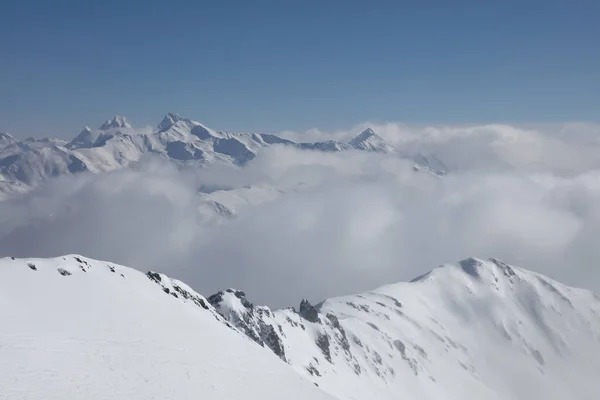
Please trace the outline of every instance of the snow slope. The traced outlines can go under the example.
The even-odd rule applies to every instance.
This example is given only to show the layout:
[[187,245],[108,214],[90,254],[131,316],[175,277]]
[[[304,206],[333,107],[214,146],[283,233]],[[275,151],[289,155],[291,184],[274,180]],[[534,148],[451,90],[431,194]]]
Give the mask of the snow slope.
[[397,283],[362,294],[331,299],[315,306],[303,300],[297,313],[291,309],[272,311],[265,307],[253,306],[240,291],[230,290],[212,296],[208,299],[224,317],[254,340],[271,350],[300,373],[311,378],[325,390],[342,399],[599,399],[600,387],[596,382],[600,372],[600,298],[589,291],[567,287],[538,274],[507,265],[497,260],[468,259],[456,264],[444,265],[410,283]]
[[51,259],[1,259],[0,269],[0,393],[9,399],[107,398],[300,399],[334,398],[347,400],[400,399],[600,399],[600,298],[590,291],[568,287],[546,277],[494,260],[467,259],[455,264],[443,265],[409,283],[397,283],[360,294],[329,299],[314,306],[304,299],[298,309],[271,310],[267,307],[253,305],[242,291],[229,289],[205,298],[181,282],[153,272],[146,274],[110,263],[72,255]]
[[203,298],[184,284],[160,274],[144,274],[122,266],[71,255],[54,259],[0,260],[0,399],[153,399],[326,399],[331,398],[280,361],[268,351],[256,345],[225,324]]

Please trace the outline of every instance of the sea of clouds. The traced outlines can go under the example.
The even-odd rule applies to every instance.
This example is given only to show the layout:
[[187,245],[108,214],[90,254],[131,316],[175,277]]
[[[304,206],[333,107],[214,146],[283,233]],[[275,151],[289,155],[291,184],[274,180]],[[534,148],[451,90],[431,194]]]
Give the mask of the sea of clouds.
[[[134,169],[125,169],[103,174],[81,174],[57,178],[27,194],[0,202],[0,256],[57,256],[73,252],[126,265],[142,270],[157,270],[182,279],[205,295],[230,286],[245,290],[253,302],[275,306],[295,305],[304,297],[316,302],[328,297],[368,290],[380,285],[409,280],[441,264],[469,257],[495,258],[548,275],[565,283],[600,291],[600,126],[595,124],[438,126],[365,123],[343,132],[285,132],[281,135],[297,140],[348,139],[368,126],[407,154],[435,155],[450,171],[442,178],[424,171],[414,171],[412,162],[395,156],[353,151],[338,153],[307,152],[279,146],[268,147],[244,168],[214,166],[198,170],[179,168],[160,160],[150,158]],[[219,197],[235,196],[235,218],[209,222],[198,213],[207,197],[198,195],[198,188],[216,186],[233,189]],[[247,197],[257,187],[270,195]]]

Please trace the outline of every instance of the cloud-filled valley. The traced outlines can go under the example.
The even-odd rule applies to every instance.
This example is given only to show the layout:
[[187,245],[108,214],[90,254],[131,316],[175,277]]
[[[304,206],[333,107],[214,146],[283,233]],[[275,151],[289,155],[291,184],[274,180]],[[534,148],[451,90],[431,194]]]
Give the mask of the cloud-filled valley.
[[[440,160],[449,170],[443,177],[413,167],[412,161],[394,154],[355,151],[325,152],[275,145],[262,149],[244,166],[216,164],[202,166],[177,165],[149,153],[134,166],[101,173],[86,172],[55,177],[23,194],[0,201],[0,256],[55,256],[75,252],[145,270],[153,269],[183,280],[202,293],[211,293],[230,286],[245,290],[254,301],[275,306],[296,305],[303,296],[315,302],[332,296],[363,291],[384,284],[413,278],[440,264],[472,256],[498,258],[548,275],[568,284],[600,290],[600,274],[596,265],[600,252],[596,242],[600,228],[600,126],[589,124],[525,127],[505,125],[467,126],[417,126],[390,124],[363,124],[344,132],[281,133],[290,140],[348,140],[368,126],[404,154],[420,154]],[[213,213],[215,203],[235,213],[232,217]]]

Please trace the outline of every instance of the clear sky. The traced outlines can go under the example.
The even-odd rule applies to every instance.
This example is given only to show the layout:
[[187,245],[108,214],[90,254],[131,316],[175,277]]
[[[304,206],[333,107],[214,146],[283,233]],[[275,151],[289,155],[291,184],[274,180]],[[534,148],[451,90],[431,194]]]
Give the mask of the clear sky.
[[600,108],[600,0],[530,1],[311,1],[276,0],[236,1],[52,1],[4,0],[0,4],[0,130],[21,135],[72,137],[85,125],[96,127],[116,113],[126,116],[136,126],[155,125],[168,110],[199,120],[216,129],[274,132],[286,129],[342,129],[367,120],[442,123],[599,121]]

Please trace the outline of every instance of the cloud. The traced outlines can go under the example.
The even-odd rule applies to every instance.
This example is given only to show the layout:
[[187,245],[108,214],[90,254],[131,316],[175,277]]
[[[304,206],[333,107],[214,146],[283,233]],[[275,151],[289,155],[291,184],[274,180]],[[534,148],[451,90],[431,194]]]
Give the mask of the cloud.
[[[243,288],[254,302],[278,306],[295,305],[304,296],[315,302],[332,296],[368,290],[383,284],[410,279],[442,263],[452,262],[471,256],[500,258],[522,267],[542,272],[569,284],[600,290],[600,272],[596,266],[600,253],[596,240],[600,231],[600,153],[595,150],[597,126],[590,125],[548,129],[502,125],[459,127],[413,127],[389,125],[378,130],[404,149],[436,155],[455,170],[442,179],[425,172],[414,172],[411,162],[394,157],[360,152],[326,153],[301,151],[277,146],[266,149],[244,169],[215,166],[200,170],[179,169],[151,158],[134,170],[121,170],[100,175],[84,174],[56,179],[22,197],[0,202],[0,256],[55,256],[73,252],[121,263],[143,270],[154,269],[182,279],[206,295],[226,287]],[[216,199],[237,212],[235,219],[217,222],[204,219],[197,210]],[[196,189],[218,184],[229,189],[199,196]]]
[[283,132],[287,136],[296,140],[319,139],[347,140],[369,127],[389,142],[407,154],[421,153],[425,155],[434,155],[443,161],[453,172],[475,171],[489,171],[544,172],[562,175],[575,175],[594,169],[600,168],[600,125],[592,123],[572,123],[548,125],[511,125],[505,124],[434,126],[430,125],[410,125],[392,122],[386,123],[366,122],[351,128],[344,132],[339,131],[330,133],[319,131],[315,129],[302,133]]

